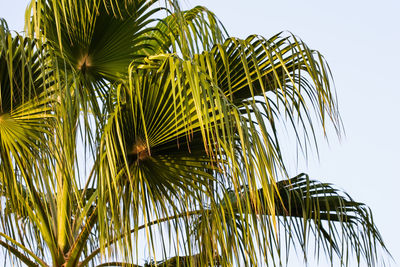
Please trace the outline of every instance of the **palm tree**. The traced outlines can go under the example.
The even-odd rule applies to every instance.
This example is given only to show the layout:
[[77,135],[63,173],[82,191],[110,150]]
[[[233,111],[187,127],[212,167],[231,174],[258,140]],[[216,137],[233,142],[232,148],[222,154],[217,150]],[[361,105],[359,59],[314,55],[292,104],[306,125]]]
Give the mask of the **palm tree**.
[[294,243],[301,248],[306,260],[309,245],[315,246],[316,254],[325,253],[332,262],[336,256],[347,267],[351,256],[372,266],[380,265],[379,250],[387,251],[368,208],[329,184],[311,180],[305,173],[289,179],[281,146],[280,130],[283,125],[294,132],[298,145],[304,150],[316,144],[315,127],[321,126],[324,131],[330,122],[340,135],[341,124],[329,69],[322,55],[289,33],[280,33],[268,39],[258,36],[250,36],[244,40],[229,36],[221,23],[211,11],[199,6],[183,12],[177,1],[135,0],[32,0],[26,12],[26,35],[11,34],[4,19],[0,26],[0,164],[1,210],[0,243],[12,263],[30,266],[137,266],[146,254],[149,258],[144,266],[215,266],[281,264]]

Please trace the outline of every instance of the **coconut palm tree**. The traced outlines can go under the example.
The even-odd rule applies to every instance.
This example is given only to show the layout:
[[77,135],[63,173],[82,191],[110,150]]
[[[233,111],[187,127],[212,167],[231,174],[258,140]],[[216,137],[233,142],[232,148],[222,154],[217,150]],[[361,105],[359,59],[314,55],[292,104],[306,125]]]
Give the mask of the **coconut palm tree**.
[[135,0],[32,0],[26,12],[26,35],[11,34],[5,21],[0,22],[0,163],[1,209],[0,243],[11,263],[30,266],[192,266],[272,265],[283,263],[293,244],[300,248],[307,260],[309,245],[314,246],[317,256],[324,252],[332,262],[336,256],[344,267],[351,256],[372,266],[380,265],[379,250],[387,252],[368,207],[328,184],[316,181],[303,174],[290,178],[281,149],[280,129],[284,126],[292,130],[301,149],[316,145],[316,126],[325,130],[330,123],[340,135],[341,124],[329,69],[322,55],[289,33],[280,33],[268,39],[258,36],[250,36],[243,40],[229,36],[221,23],[212,12],[199,6],[184,12],[177,1]]

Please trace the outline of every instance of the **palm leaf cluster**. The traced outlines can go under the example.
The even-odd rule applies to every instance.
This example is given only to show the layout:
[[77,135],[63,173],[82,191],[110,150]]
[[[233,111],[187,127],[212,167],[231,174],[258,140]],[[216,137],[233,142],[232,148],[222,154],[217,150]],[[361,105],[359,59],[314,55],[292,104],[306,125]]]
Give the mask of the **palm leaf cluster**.
[[359,263],[365,261],[370,266],[380,265],[379,250],[386,250],[368,208],[327,184],[311,180],[304,174],[289,179],[281,147],[280,130],[282,123],[288,125],[302,149],[316,144],[315,127],[325,128],[329,122],[340,132],[341,125],[329,69],[322,55],[291,34],[281,33],[268,39],[253,35],[243,40],[229,36],[221,23],[212,12],[200,6],[183,12],[177,1],[135,0],[32,0],[26,12],[26,37],[11,33],[2,19],[0,27],[0,147],[1,224],[0,242],[11,262],[31,266],[203,266],[282,264],[292,246],[299,246],[307,259],[309,243],[315,246],[316,254],[325,253],[331,261],[337,256],[343,266],[347,266],[353,253]]

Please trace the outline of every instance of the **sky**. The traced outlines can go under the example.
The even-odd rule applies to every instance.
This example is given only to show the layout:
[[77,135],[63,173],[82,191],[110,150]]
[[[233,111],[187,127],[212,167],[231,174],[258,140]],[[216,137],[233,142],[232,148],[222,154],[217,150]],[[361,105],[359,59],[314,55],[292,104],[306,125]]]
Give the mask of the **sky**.
[[[345,135],[340,141],[331,134],[328,144],[321,138],[319,149],[319,157],[310,155],[307,162],[303,157],[290,168],[294,175],[300,172],[307,172],[311,178],[330,183],[350,194],[355,200],[367,204],[372,210],[375,222],[396,262],[390,266],[400,266],[400,213],[397,208],[400,203],[400,176],[398,168],[400,164],[400,110],[399,106],[400,94],[400,84],[397,79],[400,75],[400,53],[396,52],[400,43],[400,1],[394,0],[368,1],[354,0],[350,1],[286,0],[275,1],[261,0],[182,0],[184,7],[188,8],[197,5],[204,5],[214,12],[222,22],[231,36],[243,38],[251,34],[258,34],[267,38],[281,31],[289,31],[303,40],[308,46],[321,52],[326,59],[332,71],[339,103],[339,107],[345,130]],[[19,31],[23,30],[24,11],[28,1],[24,0],[0,0],[0,16],[6,19],[11,29]],[[290,156],[295,163],[296,156],[294,152]]]

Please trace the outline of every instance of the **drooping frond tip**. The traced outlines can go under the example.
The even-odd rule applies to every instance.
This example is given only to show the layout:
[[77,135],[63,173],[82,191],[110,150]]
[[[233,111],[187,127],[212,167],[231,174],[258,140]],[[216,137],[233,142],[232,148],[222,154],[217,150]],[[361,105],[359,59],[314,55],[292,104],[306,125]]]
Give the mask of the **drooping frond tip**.
[[9,30],[8,25],[6,20],[2,18],[0,18],[0,30],[3,32],[8,32]]
[[[357,260],[358,266],[364,262],[369,266],[385,266],[384,254],[390,255],[374,222],[371,211],[365,204],[355,201],[347,194],[338,190],[329,184],[309,179],[308,175],[301,174],[293,178],[276,182],[275,209],[275,214],[271,214],[271,212],[267,207],[270,196],[266,193],[269,189],[262,188],[258,189],[259,202],[249,199],[248,189],[243,189],[239,197],[229,190],[221,204],[221,209],[225,211],[228,217],[233,217],[240,232],[245,233],[246,227],[240,220],[240,211],[239,206],[254,202],[251,209],[244,211],[250,215],[257,214],[253,218],[258,226],[266,229],[262,230],[255,228],[253,230],[255,235],[260,235],[256,247],[260,246],[262,251],[270,251],[268,255],[263,255],[267,262],[276,257],[280,260],[282,251],[289,253],[292,244],[301,246],[305,260],[312,258],[309,254],[311,247],[318,260],[321,252],[325,252],[331,262],[340,262],[340,266],[351,266],[353,257]],[[270,216],[278,216],[277,237],[272,233],[266,235],[264,231],[274,231],[270,224]],[[245,248],[246,244],[239,244]],[[238,240],[243,243],[245,239]],[[275,247],[271,248],[272,243]]]
[[[364,204],[353,200],[347,193],[341,192],[328,184],[309,179],[308,175],[301,174],[291,179],[282,181],[277,183],[279,193],[281,201],[277,200],[277,214],[283,217],[282,221],[284,226],[297,232],[305,234],[297,236],[299,243],[303,245],[304,253],[307,249],[307,233],[314,236],[316,241],[315,245],[319,251],[320,245],[332,261],[332,252],[335,252],[343,265],[347,265],[350,257],[354,253],[360,265],[360,260],[363,259],[367,262],[368,266],[383,266],[378,251],[388,252],[385,246],[382,238],[374,222],[372,214],[369,208]],[[322,244],[316,244],[322,240]]]

